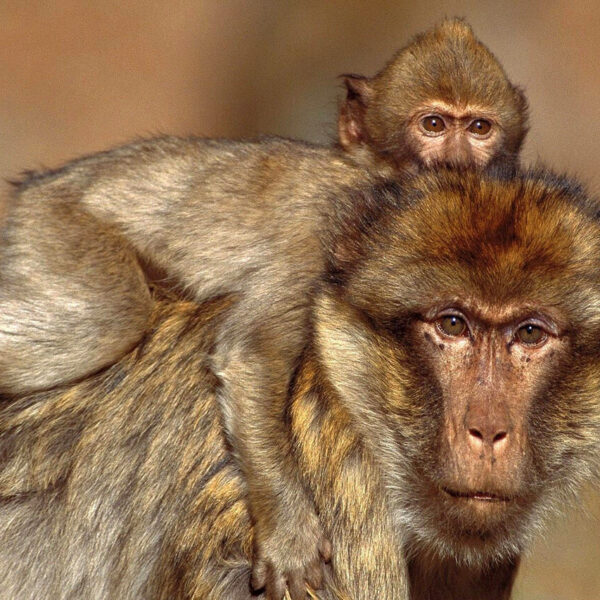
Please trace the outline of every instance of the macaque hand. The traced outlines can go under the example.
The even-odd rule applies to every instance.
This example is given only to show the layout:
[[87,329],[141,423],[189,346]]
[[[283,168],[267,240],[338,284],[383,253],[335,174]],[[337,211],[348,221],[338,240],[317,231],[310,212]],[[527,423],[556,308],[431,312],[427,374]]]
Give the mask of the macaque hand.
[[307,511],[298,511],[294,517],[279,521],[269,535],[261,537],[261,526],[257,523],[255,539],[255,557],[252,574],[251,585],[254,590],[265,588],[267,600],[282,600],[287,590],[291,600],[306,600],[307,586],[315,590],[321,589],[323,584],[323,564],[331,559],[331,543],[324,537],[317,517],[311,509]]

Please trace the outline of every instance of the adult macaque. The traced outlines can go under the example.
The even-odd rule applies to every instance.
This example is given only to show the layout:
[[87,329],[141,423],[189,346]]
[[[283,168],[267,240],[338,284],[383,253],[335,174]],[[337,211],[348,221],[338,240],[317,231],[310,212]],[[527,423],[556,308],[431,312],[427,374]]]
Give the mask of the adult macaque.
[[[324,218],[322,242],[330,262],[311,311],[314,325],[282,413],[277,416],[284,440],[272,440],[293,455],[292,468],[316,505],[323,531],[336,548],[318,598],[364,600],[496,600],[508,598],[521,552],[546,515],[598,470],[600,431],[600,271],[600,228],[597,205],[586,199],[576,185],[547,173],[483,175],[448,171],[338,197]],[[157,303],[150,333],[141,345],[110,368],[66,388],[32,394],[0,405],[0,597],[26,600],[80,598],[250,600],[252,534],[244,479],[224,441],[213,352],[236,298],[225,296],[199,306],[192,303]],[[289,590],[299,598],[304,589]]]
[[[315,584],[320,580],[321,558],[329,558],[330,545],[322,533],[313,506],[289,464],[280,420],[291,373],[306,342],[310,293],[324,265],[317,236],[324,214],[344,188],[434,161],[462,165],[483,165],[492,161],[514,162],[526,130],[526,106],[521,92],[511,84],[493,55],[475,39],[467,24],[450,20],[413,41],[373,80],[347,79],[349,94],[340,114],[340,147],[326,147],[279,139],[248,142],[166,138],[142,142],[77,160],[56,171],[32,175],[17,186],[0,247],[0,391],[12,396],[76,380],[114,362],[146,332],[151,301],[144,284],[144,271],[136,257],[199,300],[223,293],[239,293],[237,304],[229,310],[217,335],[214,362],[221,383],[220,400],[229,439],[248,482],[250,511],[255,525],[256,560],[253,581],[257,589],[265,585],[270,599],[280,600],[287,582],[291,590],[303,590],[305,581]],[[403,101],[388,95],[405,94]]]

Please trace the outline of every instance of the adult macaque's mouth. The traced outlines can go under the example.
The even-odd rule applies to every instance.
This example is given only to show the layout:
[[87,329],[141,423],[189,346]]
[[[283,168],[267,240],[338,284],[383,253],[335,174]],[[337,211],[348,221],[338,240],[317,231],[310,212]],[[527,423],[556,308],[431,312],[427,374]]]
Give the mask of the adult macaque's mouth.
[[442,490],[447,494],[455,498],[461,498],[478,501],[489,502],[508,502],[512,500],[510,497],[504,496],[498,494],[485,491],[468,492],[462,491],[458,491],[443,487]]

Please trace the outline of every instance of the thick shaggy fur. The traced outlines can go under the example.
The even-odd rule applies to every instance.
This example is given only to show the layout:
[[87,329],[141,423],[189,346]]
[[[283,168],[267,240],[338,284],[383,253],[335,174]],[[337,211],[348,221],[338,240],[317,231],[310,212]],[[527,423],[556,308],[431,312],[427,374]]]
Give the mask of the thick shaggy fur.
[[[585,479],[597,474],[600,439],[600,272],[600,229],[594,205],[571,183],[546,173],[481,175],[445,172],[354,193],[328,221],[331,265],[314,302],[312,335],[297,372],[280,426],[287,439],[274,441],[287,449],[302,484],[315,503],[321,524],[335,548],[322,599],[390,600],[411,599],[497,600],[508,597],[521,551],[548,508],[555,507]],[[246,487],[227,446],[216,400],[220,381],[213,368],[212,355],[219,325],[235,306],[236,298],[224,297],[205,304],[158,302],[146,340],[115,365],[74,385],[0,404],[0,597],[20,599],[114,598],[248,600],[252,529],[246,506]],[[425,483],[435,483],[441,465],[438,438],[444,402],[408,332],[422,307],[438,297],[454,294],[504,301],[521,300],[555,308],[564,320],[568,353],[535,400],[528,417],[528,468],[519,502],[506,509],[503,520],[475,538],[462,531],[455,514],[442,512]]]

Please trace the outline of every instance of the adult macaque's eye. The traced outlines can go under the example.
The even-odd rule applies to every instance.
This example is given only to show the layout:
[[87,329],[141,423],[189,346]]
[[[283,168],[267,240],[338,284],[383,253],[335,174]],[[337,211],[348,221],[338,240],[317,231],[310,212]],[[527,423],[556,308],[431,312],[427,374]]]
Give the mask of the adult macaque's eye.
[[542,343],[546,339],[547,335],[545,331],[540,327],[530,323],[522,326],[518,329],[516,334],[519,341],[524,344],[535,345]]
[[469,126],[468,131],[477,135],[484,136],[490,132],[492,126],[490,122],[484,119],[477,119],[472,122]]
[[443,317],[438,320],[438,326],[441,331],[445,334],[449,336],[460,336],[464,334],[467,327],[465,321],[460,317],[456,315],[448,315]]
[[424,131],[430,133],[439,133],[443,132],[446,128],[445,122],[440,116],[436,115],[430,115],[425,117],[421,121],[421,126]]

